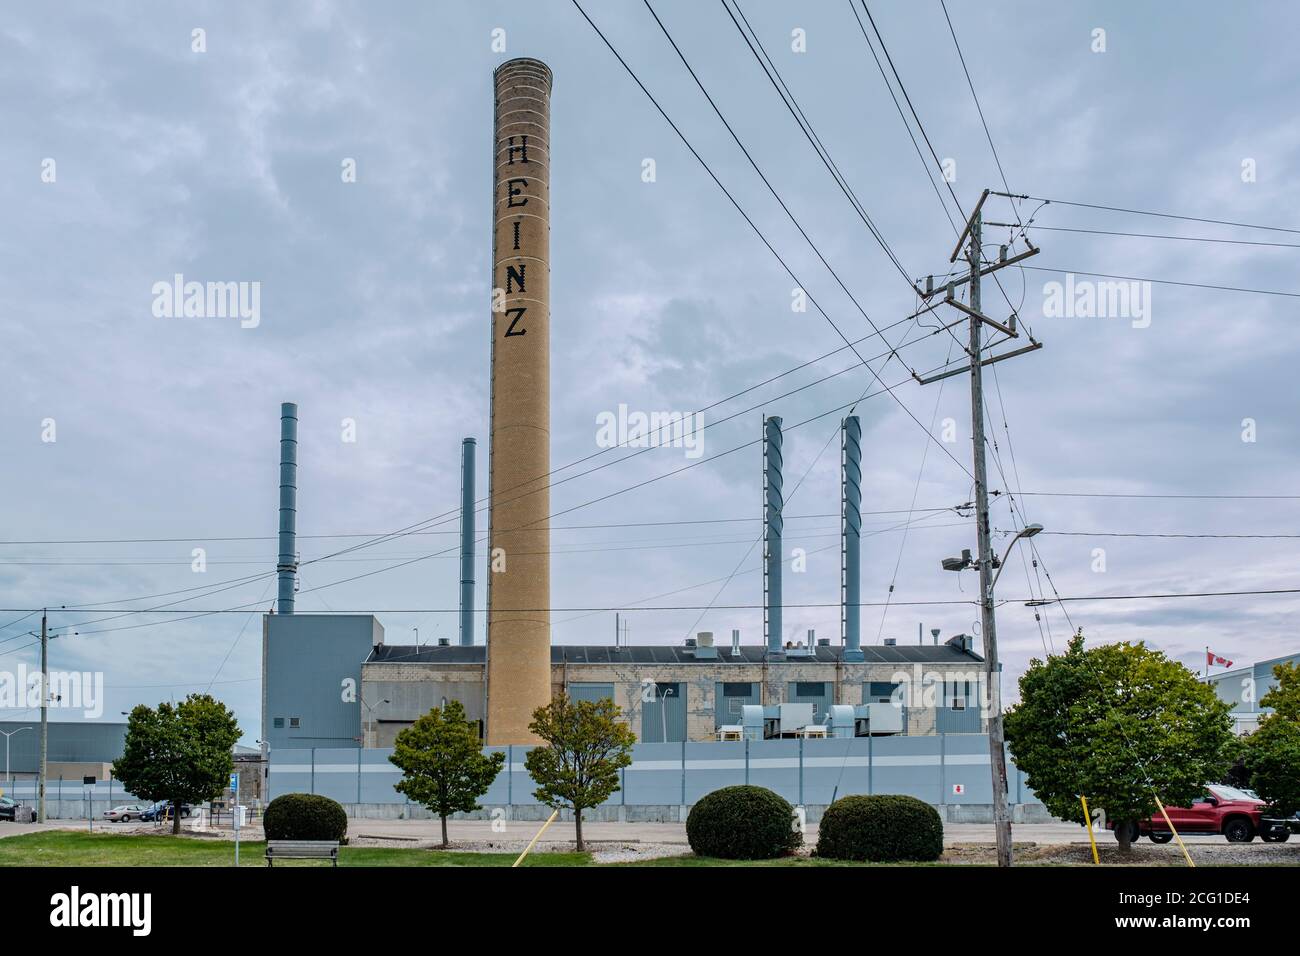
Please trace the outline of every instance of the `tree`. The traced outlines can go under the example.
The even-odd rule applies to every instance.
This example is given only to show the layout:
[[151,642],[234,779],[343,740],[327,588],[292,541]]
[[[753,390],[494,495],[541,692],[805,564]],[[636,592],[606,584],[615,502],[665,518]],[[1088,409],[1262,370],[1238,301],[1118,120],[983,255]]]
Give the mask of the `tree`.
[[235,716],[223,703],[206,694],[192,694],[179,704],[163,702],[154,710],[143,704],[134,707],[129,716],[123,756],[113,763],[113,773],[127,791],[139,797],[153,801],[170,801],[173,806],[173,833],[180,833],[181,805],[205,802],[217,796],[227,787],[233,766],[232,749],[242,735]]
[[1300,721],[1300,668],[1290,661],[1276,666],[1272,670],[1278,682],[1277,686],[1268,692],[1260,701],[1261,707],[1272,708],[1274,715],[1294,721]]
[[611,699],[603,698],[598,701],[571,701],[561,693],[547,705],[535,710],[529,730],[547,743],[529,751],[525,758],[525,767],[538,785],[533,795],[542,803],[556,809],[572,808],[575,817],[577,850],[583,851],[582,810],[600,805],[619,789],[619,771],[632,763],[631,749],[636,739],[632,731],[619,719],[621,712]]
[[1261,699],[1260,704],[1273,709],[1273,713],[1261,718],[1258,729],[1245,740],[1244,763],[1249,775],[1250,785],[1269,805],[1271,814],[1288,817],[1300,809],[1300,670],[1292,662],[1274,666],[1273,672],[1278,681],[1278,685]]
[[1019,682],[1021,701],[1007,712],[1004,727],[1016,765],[1027,774],[1027,782],[1054,817],[1084,823],[1080,794],[1113,821],[1121,852],[1128,853],[1133,824],[1158,812],[1156,797],[1167,806],[1184,806],[1203,794],[1204,785],[1222,778],[1231,759],[1232,732],[1228,705],[1181,664],[1139,643],[1120,643],[1085,649],[1082,630],[1072,638],[1064,654],[1049,657],[1046,662],[1034,659]]
[[1300,810],[1300,722],[1273,714],[1262,719],[1257,730],[1247,738],[1245,764],[1250,773],[1250,785],[1269,806],[1270,815],[1287,817]]
[[477,799],[487,792],[504,764],[505,754],[498,752],[483,754],[476,724],[467,720],[462,703],[452,700],[440,709],[435,707],[397,735],[394,752],[389,759],[404,772],[403,780],[395,785],[395,789],[438,815],[441,821],[443,847],[448,846],[447,818],[454,812],[468,812],[480,809]]

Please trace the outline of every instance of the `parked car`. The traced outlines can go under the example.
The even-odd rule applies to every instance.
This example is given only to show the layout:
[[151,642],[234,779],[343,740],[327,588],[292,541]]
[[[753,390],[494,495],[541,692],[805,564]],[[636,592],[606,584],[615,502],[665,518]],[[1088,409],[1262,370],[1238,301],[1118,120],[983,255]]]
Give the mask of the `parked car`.
[[5,820],[13,822],[35,822],[37,818],[37,813],[34,807],[19,803],[8,797],[0,797],[0,820]]
[[104,812],[104,817],[111,822],[129,822],[134,819],[143,819],[143,814],[150,806],[143,804],[130,804],[112,808]]
[[[1285,842],[1290,837],[1290,829],[1285,821],[1264,816],[1265,802],[1243,790],[1225,785],[1212,784],[1206,786],[1204,794],[1193,801],[1190,807],[1165,807],[1170,821],[1179,834],[1222,834],[1229,842],[1248,843],[1259,835],[1267,842]],[[1131,824],[1130,838],[1135,841],[1143,834],[1156,843],[1167,843],[1173,839],[1173,835],[1163,815],[1157,813],[1147,820]],[[1108,820],[1106,827],[1113,830],[1116,825]]]
[[[144,809],[140,814],[140,819],[147,822],[171,819],[172,805],[170,801],[159,801]],[[181,815],[182,819],[191,817],[192,809],[190,805],[181,804]]]

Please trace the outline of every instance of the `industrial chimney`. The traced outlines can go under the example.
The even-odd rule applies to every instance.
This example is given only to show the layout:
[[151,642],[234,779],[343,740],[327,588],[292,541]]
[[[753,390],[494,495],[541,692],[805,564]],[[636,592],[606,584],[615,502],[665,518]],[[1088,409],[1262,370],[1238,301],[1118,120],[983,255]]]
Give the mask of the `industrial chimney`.
[[549,564],[549,264],[550,166],[549,107],[552,71],[537,59],[519,58],[505,62],[495,71],[491,406],[489,462],[488,688],[487,743],[496,745],[538,743],[527,728],[535,709],[550,703]]
[[281,404],[279,530],[277,570],[278,584],[277,614],[294,614],[297,563],[296,540],[297,406],[294,402]]
[[459,598],[460,644],[467,647],[473,644],[473,609],[475,574],[474,566],[475,562],[475,470],[476,442],[474,438],[468,437],[462,441],[460,543],[460,594]]
[[844,419],[842,429],[842,584],[843,660],[848,661],[861,661],[865,658],[860,645],[861,591],[860,555],[861,551],[861,426],[858,416],[849,415]]
[[783,493],[782,418],[765,416],[763,424],[764,496],[764,622],[768,658],[784,658],[782,646],[782,567]]

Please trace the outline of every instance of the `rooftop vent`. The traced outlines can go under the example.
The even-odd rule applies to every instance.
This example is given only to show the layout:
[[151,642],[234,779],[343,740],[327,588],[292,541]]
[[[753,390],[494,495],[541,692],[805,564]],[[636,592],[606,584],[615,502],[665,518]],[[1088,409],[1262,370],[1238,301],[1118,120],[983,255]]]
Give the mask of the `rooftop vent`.
[[883,642],[884,646],[893,647],[897,645],[897,642],[895,638],[885,638]]
[[830,647],[830,639],[824,638],[817,640],[817,647]]
[[713,646],[713,632],[698,632],[696,639],[696,646],[701,647],[709,647]]
[[733,655],[738,655],[740,652],[740,629],[732,629],[732,651]]
[[450,646],[450,638],[439,638],[437,641],[437,646],[442,647],[446,647]]
[[697,643],[696,638],[686,638],[684,642],[684,646],[688,648],[692,648],[696,647]]

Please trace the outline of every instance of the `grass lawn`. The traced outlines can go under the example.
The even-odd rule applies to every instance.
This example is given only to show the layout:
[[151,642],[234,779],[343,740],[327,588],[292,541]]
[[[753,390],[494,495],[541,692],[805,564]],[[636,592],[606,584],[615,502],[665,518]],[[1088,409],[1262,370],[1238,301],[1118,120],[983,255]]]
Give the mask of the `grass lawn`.
[[[46,831],[0,839],[0,866],[233,866],[234,843],[226,840],[156,835],[118,835],[68,831]],[[339,851],[338,866],[489,866],[510,866],[518,855],[510,853],[463,853],[404,848],[342,846]],[[589,853],[533,852],[525,861],[523,866],[589,866]],[[265,867],[265,842],[242,842],[240,848],[240,862],[242,867]],[[326,861],[282,861],[276,867],[299,865],[329,867]]]

